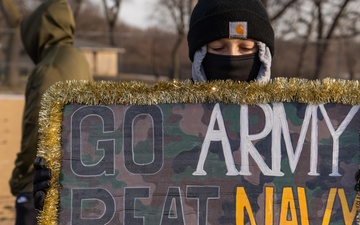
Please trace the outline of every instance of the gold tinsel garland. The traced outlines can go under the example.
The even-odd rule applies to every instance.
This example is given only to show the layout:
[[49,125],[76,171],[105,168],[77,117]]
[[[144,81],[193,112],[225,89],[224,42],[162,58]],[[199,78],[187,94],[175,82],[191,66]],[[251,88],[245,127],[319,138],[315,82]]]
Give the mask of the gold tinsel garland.
[[[61,146],[60,139],[63,107],[67,104],[106,105],[116,104],[129,105],[146,105],[172,103],[196,103],[219,102],[230,104],[256,104],[274,102],[287,102],[291,101],[308,104],[335,103],[349,105],[360,105],[360,91],[359,82],[354,80],[327,79],[321,80],[309,80],[294,78],[277,78],[267,83],[250,82],[218,81],[207,83],[193,83],[189,81],[177,82],[179,81],[167,82],[160,81],[152,86],[141,82],[105,82],[69,81],[64,83],[60,82],[52,86],[44,95],[42,101],[42,106],[39,117],[39,128],[40,139],[38,149],[38,156],[44,157],[47,161],[47,165],[52,171],[51,187],[47,193],[45,201],[44,210],[40,212],[38,219],[39,224],[58,224],[59,194],[59,184],[58,179],[61,167]],[[357,223],[360,224],[360,196],[358,192],[356,205],[358,210]]]

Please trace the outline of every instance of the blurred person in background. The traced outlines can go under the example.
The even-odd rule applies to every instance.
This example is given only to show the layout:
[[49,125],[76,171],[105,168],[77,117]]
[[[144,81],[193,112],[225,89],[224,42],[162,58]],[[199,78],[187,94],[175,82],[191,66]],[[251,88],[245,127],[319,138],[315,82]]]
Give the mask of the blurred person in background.
[[[17,156],[11,178],[9,182],[12,194],[16,197],[16,225],[30,225],[37,224],[37,212],[34,207],[33,194],[33,185],[34,169],[33,164],[36,157],[38,138],[38,121],[41,99],[43,94],[50,86],[59,81],[72,80],[92,80],[90,68],[84,55],[81,51],[73,47],[75,23],[72,11],[66,0],[49,0],[44,2],[30,15],[22,21],[20,27],[22,42],[27,53],[35,64],[35,67],[29,76],[26,87],[25,96],[25,104],[23,116],[22,127],[21,148]],[[50,171],[45,169],[42,176],[50,177]]]

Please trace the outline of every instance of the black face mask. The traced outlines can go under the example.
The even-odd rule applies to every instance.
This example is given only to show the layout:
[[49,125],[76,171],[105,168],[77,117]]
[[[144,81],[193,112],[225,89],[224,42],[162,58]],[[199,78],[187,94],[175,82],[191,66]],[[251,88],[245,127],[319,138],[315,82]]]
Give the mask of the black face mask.
[[209,81],[214,80],[225,80],[229,79],[239,81],[246,81],[248,82],[256,79],[261,66],[261,62],[257,53],[238,56],[219,55],[210,53],[207,53],[202,63],[203,68],[207,78]]

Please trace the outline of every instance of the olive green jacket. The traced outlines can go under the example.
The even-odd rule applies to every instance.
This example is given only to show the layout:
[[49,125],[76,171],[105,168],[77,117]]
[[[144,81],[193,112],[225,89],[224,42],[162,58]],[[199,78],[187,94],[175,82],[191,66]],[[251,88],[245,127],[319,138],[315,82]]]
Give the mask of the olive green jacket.
[[48,0],[42,4],[28,17],[23,20],[20,27],[22,41],[26,51],[36,65],[29,77],[27,83],[25,95],[25,106],[23,115],[22,130],[21,149],[16,158],[15,165],[10,182],[11,191],[14,196],[24,192],[32,192],[33,174],[33,163],[36,155],[38,136],[38,117],[40,108],[41,98],[44,93],[50,86],[59,81],[72,80],[92,80],[90,68],[84,55],[81,51],[73,47],[75,23],[71,9],[66,0]]

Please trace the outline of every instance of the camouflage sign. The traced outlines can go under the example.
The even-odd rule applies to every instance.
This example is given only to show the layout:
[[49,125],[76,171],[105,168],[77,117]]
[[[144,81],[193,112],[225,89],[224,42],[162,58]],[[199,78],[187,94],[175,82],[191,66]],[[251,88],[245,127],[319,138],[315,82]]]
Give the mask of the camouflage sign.
[[291,101],[250,104],[233,104],[220,102],[137,104],[104,104],[88,105],[74,102],[63,106],[61,122],[61,170],[59,176],[59,224],[177,224],[181,225],[224,224],[292,224],[356,224],[356,196],[354,175],[359,168],[359,105],[331,103],[310,104]]

